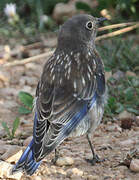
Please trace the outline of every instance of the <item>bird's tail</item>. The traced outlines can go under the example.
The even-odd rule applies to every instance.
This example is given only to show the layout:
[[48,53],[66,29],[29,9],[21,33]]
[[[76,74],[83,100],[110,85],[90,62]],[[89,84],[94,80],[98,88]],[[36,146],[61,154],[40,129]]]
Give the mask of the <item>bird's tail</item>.
[[32,175],[36,170],[40,164],[41,162],[42,161],[37,162],[35,161],[33,153],[33,138],[32,140],[28,146],[23,153],[19,160],[13,168],[12,170],[12,174],[16,172],[21,170],[25,171],[28,175]]

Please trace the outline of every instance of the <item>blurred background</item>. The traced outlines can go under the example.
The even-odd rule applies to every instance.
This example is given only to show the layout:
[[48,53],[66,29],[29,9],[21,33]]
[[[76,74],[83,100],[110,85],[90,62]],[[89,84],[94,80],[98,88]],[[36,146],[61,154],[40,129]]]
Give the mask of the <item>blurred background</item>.
[[0,0],[0,121],[2,125],[0,128],[0,139],[4,141],[12,141],[13,144],[23,145],[25,139],[32,134],[33,118],[32,112],[33,104],[33,98],[35,94],[35,90],[42,71],[43,65],[50,56],[56,47],[57,41],[57,37],[60,26],[69,18],[76,14],[86,13],[98,17],[105,17],[109,20],[104,22],[105,29],[100,27],[96,41],[96,47],[104,62],[109,96],[108,99],[108,103],[105,108],[105,112],[103,120],[103,125],[108,124],[111,128],[107,129],[107,134],[116,128],[116,132],[126,129],[131,133],[126,133],[131,137],[136,135],[132,132],[138,131],[139,125],[139,0],[26,0],[22,1],[16,0]]
[[55,31],[58,29],[58,25],[62,23],[68,18],[78,13],[88,13],[93,15],[97,17],[101,16],[105,16],[111,21],[105,22],[105,25],[116,23],[133,21],[137,21],[139,17],[139,13],[138,8],[139,8],[139,4],[138,0],[106,0],[108,1],[102,0],[46,0],[27,0],[23,1],[13,0],[0,0],[0,18],[1,16],[0,25],[0,33],[7,36],[12,35],[16,35],[16,38],[19,33],[30,36],[43,32]]

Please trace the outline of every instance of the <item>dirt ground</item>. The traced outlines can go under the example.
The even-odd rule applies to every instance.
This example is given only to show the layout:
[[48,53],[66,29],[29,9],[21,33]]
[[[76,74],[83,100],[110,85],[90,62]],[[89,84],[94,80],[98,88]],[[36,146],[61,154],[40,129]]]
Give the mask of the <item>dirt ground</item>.
[[[87,158],[92,158],[90,149],[85,136],[80,137],[72,139],[68,139],[59,147],[60,153],[60,157],[70,157],[74,161],[72,165],[64,166],[57,166],[52,164],[51,160],[54,156],[54,153],[52,153],[44,159],[44,160],[37,172],[31,177],[22,174],[22,180],[30,179],[41,180],[54,180],[58,179],[65,180],[71,179],[78,180],[139,180],[139,173],[132,172],[131,169],[124,165],[119,165],[121,161],[123,161],[129,151],[139,147],[139,128],[134,125],[130,129],[124,130],[120,127],[120,121],[116,120],[113,124],[109,120],[107,124],[101,123],[100,125],[92,137],[92,141],[95,147],[97,154],[102,158],[107,158],[104,162],[97,164],[93,166],[86,161]],[[32,135],[33,118],[33,114],[27,115],[19,115],[18,112],[19,102],[18,95],[19,91],[26,91],[34,95],[36,86],[39,78],[41,74],[43,65],[45,61],[44,59],[39,61],[26,64],[27,65],[0,68],[0,72],[5,78],[4,82],[1,83],[0,94],[0,121],[6,121],[10,127],[16,117],[20,117],[20,125],[16,133],[16,137],[12,141],[8,141],[6,137],[5,138],[6,133],[0,125],[0,139],[10,146],[14,146],[15,144],[21,148],[24,142],[28,137]],[[2,156],[4,152],[1,149],[0,154]],[[0,178],[5,180],[6,178]]]

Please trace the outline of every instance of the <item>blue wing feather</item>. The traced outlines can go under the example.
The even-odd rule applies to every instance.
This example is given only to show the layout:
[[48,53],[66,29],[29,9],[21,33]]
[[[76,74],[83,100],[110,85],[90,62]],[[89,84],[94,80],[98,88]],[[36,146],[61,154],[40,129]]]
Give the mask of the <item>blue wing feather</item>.
[[37,162],[35,161],[34,156],[33,150],[34,140],[32,139],[30,143],[27,147],[19,160],[13,168],[12,170],[12,174],[17,171],[21,170],[21,169],[27,173],[27,174],[32,175],[36,170],[41,163],[41,161]]

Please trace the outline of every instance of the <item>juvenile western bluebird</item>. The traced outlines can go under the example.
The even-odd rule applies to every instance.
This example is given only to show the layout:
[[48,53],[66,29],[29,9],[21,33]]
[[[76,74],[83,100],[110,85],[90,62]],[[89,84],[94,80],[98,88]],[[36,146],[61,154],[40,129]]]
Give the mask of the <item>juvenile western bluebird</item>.
[[44,67],[42,75],[36,90],[35,107],[35,113],[33,133],[33,138],[21,157],[12,170],[13,173],[21,169],[31,176],[36,170],[40,164],[42,159],[58,147],[63,142],[65,138],[73,136],[74,137],[86,134],[93,155],[92,164],[100,161],[99,157],[95,154],[91,140],[91,136],[99,124],[102,118],[106,99],[106,92],[104,70],[104,66],[102,61],[95,48],[95,41],[97,30],[99,23],[105,20],[105,18],[96,18],[90,15],[83,14],[74,16],[64,23],[60,30],[58,41],[58,45],[54,53],[46,63]]

